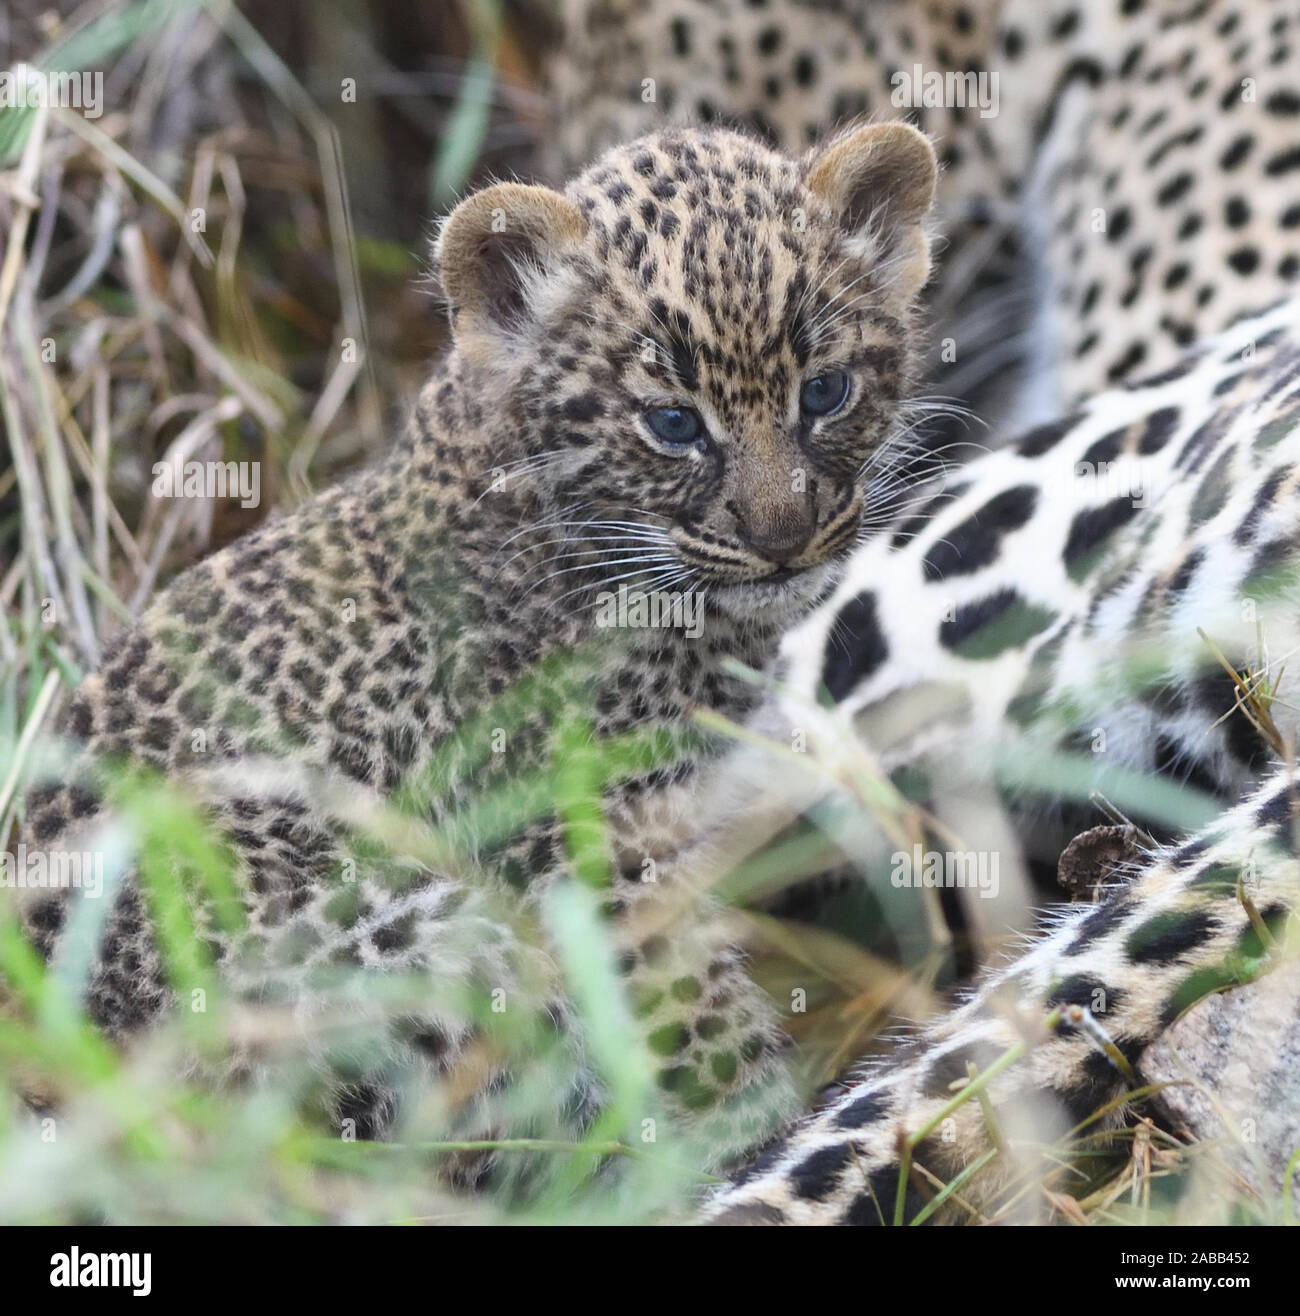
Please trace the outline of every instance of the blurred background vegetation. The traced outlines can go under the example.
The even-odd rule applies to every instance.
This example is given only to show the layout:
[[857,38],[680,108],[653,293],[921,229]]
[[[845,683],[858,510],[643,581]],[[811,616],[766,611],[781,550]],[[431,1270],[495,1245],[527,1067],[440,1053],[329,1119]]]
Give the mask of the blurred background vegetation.
[[[48,657],[77,667],[89,659],[111,612],[134,612],[162,578],[375,450],[395,426],[442,338],[440,307],[421,278],[434,219],[474,178],[528,170],[541,104],[524,52],[539,48],[539,7],[491,0],[345,0],[327,5],[290,1],[118,0],[59,5],[21,0],[0,13],[0,64],[104,72],[103,117],[5,108],[0,116],[0,232],[5,236],[0,294],[7,452],[0,478],[0,581],[10,644],[25,638],[33,600],[53,596],[78,623]],[[256,510],[228,500],[154,520],[146,496],[152,463],[179,453],[189,457],[262,461],[264,496]],[[33,561],[42,528],[60,544],[53,563]],[[28,666],[27,694],[42,673]]]
[[[24,0],[0,9],[0,66],[103,73],[103,113],[90,119],[68,109],[0,108],[0,607],[0,741],[19,747],[0,778],[0,837],[10,835],[22,749],[97,656],[104,636],[134,615],[175,572],[377,452],[395,432],[443,337],[444,316],[424,271],[435,218],[476,179],[528,171],[542,119],[533,55],[547,34],[542,0],[344,0],[326,5],[300,0],[101,0],[59,4]],[[234,498],[155,500],[148,497],[155,462],[191,459],[260,462],[262,500],[250,509]]]

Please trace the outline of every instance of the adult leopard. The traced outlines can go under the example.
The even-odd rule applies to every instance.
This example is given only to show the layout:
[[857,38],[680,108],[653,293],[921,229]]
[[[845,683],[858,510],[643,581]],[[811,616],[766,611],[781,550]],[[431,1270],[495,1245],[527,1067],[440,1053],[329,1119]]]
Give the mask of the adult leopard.
[[[1300,97],[1293,82],[1300,51],[1300,15],[1288,0],[1093,0],[763,0],[554,0],[564,34],[550,58],[553,155],[568,163],[656,123],[722,119],[744,123],[790,149],[799,149],[854,115],[909,119],[935,137],[942,165],[936,210],[946,242],[931,295],[940,316],[926,371],[935,389],[978,402],[1002,432],[1060,415],[1083,396],[1173,365],[1187,346],[1203,341],[1300,279]],[[1012,358],[1023,364],[1014,389],[1004,383]]]
[[[927,802],[946,824],[936,850],[1007,855],[1033,849],[1035,822],[1055,855],[1065,836],[1050,826],[1056,796],[1100,794],[1164,833],[1133,850],[1098,902],[1060,908],[1027,950],[986,975],[961,1007],[932,1021],[913,1042],[874,1066],[752,1166],[710,1209],[722,1221],[873,1224],[914,1219],[946,1182],[961,1181],[948,1213],[986,1219],[1005,1211],[1019,1187],[1051,1167],[1056,1137],[1107,1112],[1092,1134],[1122,1122],[1121,1103],[1147,1047],[1197,1000],[1293,959],[1300,870],[1300,791],[1295,780],[1295,702],[1268,694],[1300,640],[1300,301],[1290,299],[1218,336],[1158,379],[1093,397],[1067,423],[1045,426],[971,463],[914,516],[901,518],[854,555],[834,599],[786,640],[789,719],[828,746],[856,738],[875,749],[883,770],[923,776]],[[1132,769],[1180,784],[1181,796],[1135,791]],[[999,825],[999,796],[1023,825],[1010,835]],[[813,711],[818,690],[837,701],[834,716]],[[908,856],[901,874],[921,886],[921,870]],[[1279,1182],[1288,1149],[1266,1172]]]

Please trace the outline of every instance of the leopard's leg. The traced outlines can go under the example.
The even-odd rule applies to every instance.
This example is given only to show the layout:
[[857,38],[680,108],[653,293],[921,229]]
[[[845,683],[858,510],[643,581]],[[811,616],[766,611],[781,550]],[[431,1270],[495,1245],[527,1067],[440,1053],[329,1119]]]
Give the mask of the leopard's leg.
[[[541,906],[483,870],[470,882],[355,845],[355,836],[327,807],[325,790],[247,791],[245,774],[202,781],[203,811],[232,855],[244,915],[239,939],[226,938],[199,900],[193,911],[234,1014],[223,1051],[202,1068],[211,1082],[287,1081],[295,1069],[308,1075],[304,1094],[327,1128],[346,1138],[488,1141],[505,1137],[580,1138],[607,1102],[606,1078],[593,1063],[562,969],[546,939],[545,893],[575,880],[557,826],[541,822],[518,841],[521,856],[550,858],[528,887]],[[653,1085],[635,1129],[681,1165],[699,1169],[733,1165],[766,1141],[799,1107],[785,1064],[787,1041],[770,1000],[749,979],[746,962],[712,900],[685,880],[696,868],[683,857],[658,862],[652,882],[619,873],[608,896],[609,932]],[[95,1023],[123,1044],[186,1007],[193,985],[173,982],[158,947],[138,873],[123,873],[92,964],[86,1003]],[[47,958],[57,954],[78,892],[63,892],[28,911],[28,926]],[[479,1180],[501,1157],[477,1156],[451,1166],[457,1181]],[[106,821],[97,804],[79,819],[89,829]]]
[[[233,929],[180,861],[181,851],[156,854],[184,889],[202,956],[183,965],[165,963],[131,821],[93,790],[63,829],[34,827],[46,847],[72,851],[101,845],[116,828],[131,839],[127,868],[105,881],[103,917],[83,904],[99,905],[101,892],[67,887],[34,893],[22,909],[28,933],[45,959],[87,964],[83,1001],[91,1021],[127,1048],[143,1033],[193,1009],[221,1011],[221,1045],[186,1060],[195,1073],[214,1085],[268,1081],[298,1091],[327,1127],[347,1138],[384,1139],[404,1136],[417,1109],[425,1136],[485,1139],[504,1131],[496,1092],[538,1034],[537,1051],[564,1035],[553,1017],[565,1011],[555,969],[544,949],[522,934],[517,901],[486,876],[476,882],[365,843],[325,802],[330,792],[282,774],[276,786],[252,792],[253,774],[214,772],[189,782],[213,843],[225,848],[240,909]],[[580,1099],[553,1083],[532,1085],[552,1098],[536,1114],[545,1127],[516,1129],[554,1136]],[[65,786],[34,794],[35,819],[71,818]],[[207,965],[222,987],[209,1002]],[[71,948],[70,939],[88,937],[95,943]],[[564,1072],[584,1074],[576,1062]]]
[[[1151,852],[1130,884],[1111,890],[1101,905],[1069,907],[1051,932],[1024,955],[984,981],[961,1009],[925,1028],[920,1037],[768,1150],[707,1204],[706,1219],[729,1223],[885,1223],[913,1219],[942,1185],[967,1175],[944,1205],[944,1215],[986,1218],[1003,1205],[1029,1154],[1041,1172],[1036,1150],[1084,1121],[1134,1085],[1137,1057],[1174,1019],[1201,997],[1266,972],[1285,950],[1283,930],[1300,905],[1300,783],[1283,767],[1249,798],[1186,844]],[[1093,1129],[1116,1126],[1123,1115],[1113,1108]],[[961,1091],[973,1072],[981,1085]]]
[[654,1069],[657,1095],[674,1129],[668,1136],[685,1136],[692,1145],[681,1149],[694,1163],[710,1169],[736,1164],[768,1140],[799,1108],[788,1064],[789,1040],[773,1003],[750,976],[748,960],[724,914],[706,894],[692,893],[680,899],[679,881],[663,869],[657,888],[621,893],[618,903],[621,912],[612,925],[632,1014]]

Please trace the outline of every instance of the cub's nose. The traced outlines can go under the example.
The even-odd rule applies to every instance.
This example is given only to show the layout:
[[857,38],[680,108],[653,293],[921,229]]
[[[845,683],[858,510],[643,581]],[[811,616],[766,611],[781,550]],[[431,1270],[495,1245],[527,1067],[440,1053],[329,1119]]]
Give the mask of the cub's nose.
[[781,567],[796,558],[806,549],[813,536],[815,525],[810,509],[799,509],[799,513],[755,525],[742,526],[742,533],[748,547],[760,555]]

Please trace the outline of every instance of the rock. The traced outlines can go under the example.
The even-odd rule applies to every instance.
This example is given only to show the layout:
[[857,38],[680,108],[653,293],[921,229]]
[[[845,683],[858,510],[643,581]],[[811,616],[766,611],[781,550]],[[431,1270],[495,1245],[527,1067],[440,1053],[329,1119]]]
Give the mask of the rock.
[[1257,1188],[1266,1192],[1280,1190],[1288,1159],[1300,1145],[1300,960],[1293,959],[1253,983],[1202,999],[1144,1052],[1138,1067],[1142,1082],[1179,1084],[1157,1093],[1152,1102],[1170,1128],[1202,1140],[1222,1140],[1222,1157]]

